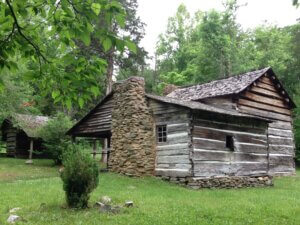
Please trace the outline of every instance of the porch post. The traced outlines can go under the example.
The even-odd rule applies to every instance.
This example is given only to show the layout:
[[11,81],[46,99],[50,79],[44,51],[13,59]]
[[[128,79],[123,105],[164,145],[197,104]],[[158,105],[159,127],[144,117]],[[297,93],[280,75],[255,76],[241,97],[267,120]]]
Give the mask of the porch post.
[[28,164],[32,164],[33,163],[32,159],[33,147],[33,138],[31,138],[30,141],[30,146],[29,155],[29,159],[24,163]]
[[93,158],[95,159],[96,158],[97,144],[97,139],[94,139],[93,142]]
[[106,163],[107,161],[107,152],[108,144],[108,140],[106,137],[104,140],[103,149],[102,147],[101,161],[102,163]]

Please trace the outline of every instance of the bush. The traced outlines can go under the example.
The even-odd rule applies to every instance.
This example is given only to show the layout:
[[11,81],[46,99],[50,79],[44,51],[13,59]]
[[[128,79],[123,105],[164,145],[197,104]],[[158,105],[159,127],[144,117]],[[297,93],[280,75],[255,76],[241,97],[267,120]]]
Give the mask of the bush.
[[61,174],[61,176],[63,183],[63,188],[66,194],[66,198],[68,206],[72,208],[85,208],[88,206],[88,202],[91,192],[98,186],[99,178],[99,167],[97,161],[93,160],[90,154],[74,145],[73,147],[69,148],[64,155],[63,160],[64,169]]
[[62,158],[63,150],[68,148],[71,142],[70,137],[69,137],[65,134],[72,126],[72,122],[70,118],[62,113],[59,113],[59,114],[48,122],[47,125],[43,127],[40,131],[40,135],[43,139],[45,142],[44,144],[46,148],[45,153],[54,160],[55,164],[61,164],[62,162]]
[[300,167],[300,106],[300,84],[297,89],[295,96],[294,94],[294,99],[295,103],[298,107],[294,109],[294,124],[293,122],[294,127],[294,131],[295,137],[294,135],[295,140],[296,150],[296,162]]

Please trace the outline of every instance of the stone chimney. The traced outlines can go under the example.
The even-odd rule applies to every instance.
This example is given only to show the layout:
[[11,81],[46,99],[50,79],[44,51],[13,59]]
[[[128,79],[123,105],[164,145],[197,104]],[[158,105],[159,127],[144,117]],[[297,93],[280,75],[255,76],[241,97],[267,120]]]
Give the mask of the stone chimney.
[[178,89],[178,86],[172,84],[168,84],[168,86],[167,84],[163,91],[163,95],[166,96],[177,89]]
[[146,102],[145,91],[145,83],[143,78],[137,77],[131,77],[126,80],[113,85],[113,91],[112,127],[111,129],[112,133],[111,142],[111,152],[109,158],[109,167],[111,171],[128,175],[133,176],[154,175],[155,163],[155,142],[154,121]]

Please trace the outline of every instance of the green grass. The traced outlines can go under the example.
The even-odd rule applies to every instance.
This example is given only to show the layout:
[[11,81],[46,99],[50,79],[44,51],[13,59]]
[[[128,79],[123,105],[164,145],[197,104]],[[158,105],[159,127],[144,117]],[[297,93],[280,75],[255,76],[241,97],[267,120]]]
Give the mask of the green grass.
[[34,164],[32,165],[26,165],[25,163],[26,159],[3,158],[0,158],[0,183],[5,182],[20,180],[33,179],[51,177],[57,177],[58,175],[58,168],[53,166],[54,164],[52,160],[34,160]]
[[[109,173],[101,174],[99,186],[92,194],[90,201],[91,207],[103,194],[112,197],[114,204],[122,204],[127,200],[133,200],[136,207],[124,210],[119,214],[114,215],[110,214],[99,213],[97,209],[92,207],[86,210],[73,210],[64,208],[65,202],[61,179],[57,175],[57,168],[51,166],[51,162],[44,160],[35,160],[35,164],[31,166],[25,165],[23,160],[9,159],[0,159],[0,174],[15,172],[21,169],[15,179],[0,179],[0,224],[4,224],[9,215],[8,210],[15,207],[21,207],[17,214],[23,217],[25,221],[18,224],[33,224],[40,225],[47,224],[64,225],[123,224],[147,224],[151,225],[158,224],[189,224],[193,225],[202,224],[239,224],[243,225],[250,224],[289,224],[300,224],[300,170],[295,177],[284,177],[275,179],[275,186],[271,188],[256,188],[229,190],[201,190],[195,191],[165,182],[152,177],[137,179]],[[33,171],[36,176],[32,176]],[[40,176],[44,173],[44,178]]]

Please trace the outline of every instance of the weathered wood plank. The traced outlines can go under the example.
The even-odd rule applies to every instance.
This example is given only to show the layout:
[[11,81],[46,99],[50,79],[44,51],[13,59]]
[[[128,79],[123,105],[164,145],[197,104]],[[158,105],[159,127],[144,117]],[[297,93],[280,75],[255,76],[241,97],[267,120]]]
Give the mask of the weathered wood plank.
[[213,139],[218,140],[225,141],[226,135],[227,133],[229,136],[229,133],[227,132],[217,130],[209,129],[208,129],[204,127],[194,126],[193,133],[193,137],[198,137],[202,138]]
[[274,106],[266,105],[268,104],[259,103],[254,101],[250,101],[245,99],[240,98],[238,101],[239,104],[242,105],[251,107],[261,109],[267,111],[276,112],[274,113],[279,113],[291,116],[291,111],[287,109]]
[[266,134],[265,136],[255,136],[247,135],[243,134],[245,135],[234,135],[234,139],[236,142],[243,143],[255,144],[266,145],[267,143],[267,138]]
[[230,168],[230,163],[224,162],[208,162],[202,161],[198,163],[194,163],[194,173],[195,177],[200,177],[219,176],[223,176],[229,174],[230,174],[231,169]]
[[239,109],[241,112],[250,114],[267,118],[274,119],[278,120],[291,122],[292,120],[290,116],[287,116],[285,115],[272,112],[267,112],[263,110],[255,109],[254,108],[241,105],[239,105]]
[[158,164],[156,165],[156,169],[175,169],[186,170],[190,170],[191,168],[191,164],[178,164],[172,163],[168,163],[166,164]]
[[252,92],[265,95],[270,97],[274,97],[279,99],[283,99],[283,97],[277,92],[270,91],[262,88],[253,86],[250,90],[252,91],[250,92]]
[[185,149],[189,149],[189,145],[186,141],[185,143],[174,144],[166,145],[159,145],[156,147],[158,151],[162,151],[175,150]]
[[295,172],[295,165],[294,158],[293,156],[283,155],[277,154],[279,155],[270,154],[269,157],[270,162],[269,169],[271,174],[281,173],[286,172]]
[[188,112],[179,112],[177,113],[164,114],[157,116],[159,115],[154,115],[154,117],[156,124],[161,123],[166,124],[183,123],[189,122]]
[[210,149],[215,150],[220,149],[220,150],[224,149],[225,150],[226,148],[225,141],[221,141],[206,139],[205,140],[203,139],[193,138],[193,140],[194,148],[199,149]]
[[214,129],[195,126],[193,130],[193,137],[197,137],[217,140],[224,141],[226,140],[226,136],[229,135],[233,136],[236,141],[257,144],[267,143],[267,139],[266,135],[260,135],[249,133],[238,132],[227,130],[218,130]]
[[190,170],[184,169],[160,169],[156,168],[155,171],[155,175],[157,176],[161,176],[178,177],[183,177],[190,176],[191,174]]
[[279,145],[288,145],[293,146],[294,144],[293,139],[291,138],[281,137],[271,136],[270,134],[269,138],[269,142],[270,144]]
[[157,164],[171,163],[186,164],[190,163],[189,159],[189,155],[179,155],[181,156],[175,155],[177,156],[158,156],[157,159]]
[[221,96],[223,97],[213,97],[200,100],[200,102],[211,105],[216,105],[214,106],[220,107],[225,109],[229,109],[231,110],[235,108],[236,104],[232,99],[232,96],[225,96],[227,97]]
[[256,85],[257,86],[261,88],[262,88],[266,89],[270,91],[277,92],[277,89],[272,85],[266,84],[261,82],[257,82]]
[[288,166],[292,168],[295,166],[294,163],[294,157],[292,156],[286,156],[282,155],[278,156],[279,155],[274,155],[270,154],[269,158],[270,162],[270,164],[277,165],[283,165]]
[[274,85],[273,81],[268,77],[262,77],[260,80],[260,81],[269,85]]
[[268,134],[271,135],[275,136],[286,137],[293,138],[293,132],[290,130],[285,130],[274,128],[269,128],[268,130]]
[[233,152],[232,155],[232,162],[253,162],[266,163],[268,162],[267,153],[262,154],[260,153],[249,153]]
[[262,154],[267,153],[268,148],[267,145],[255,144],[243,143],[235,142],[235,151],[239,152],[248,153],[260,153]]
[[182,132],[180,133],[168,134],[167,137],[167,142],[165,143],[158,143],[158,145],[166,145],[182,143],[190,143],[191,141],[191,139],[188,133],[186,132]]
[[276,145],[270,144],[269,147],[270,155],[271,153],[278,154],[290,154],[288,155],[294,154],[294,146],[280,145]]
[[272,175],[281,175],[279,176],[286,175],[290,175],[295,174],[295,168],[291,168],[290,166],[272,164],[270,165],[269,166],[269,174]]
[[275,121],[271,123],[269,123],[269,127],[272,128],[284,129],[288,130],[292,130],[293,128],[290,122]]
[[256,162],[252,163],[246,162],[242,162],[244,163],[233,163],[231,166],[231,172],[236,175],[239,176],[243,176],[248,175],[246,176],[255,175],[263,175],[267,174],[268,167],[268,163],[260,163]]
[[233,125],[235,124],[230,124],[222,122],[211,121],[203,120],[196,118],[194,121],[194,128],[196,127],[200,127],[205,128],[216,131],[230,132],[234,133],[251,134],[249,133],[258,134],[264,134],[266,133],[266,129],[264,128],[253,128],[253,124],[251,127],[249,127],[243,124],[239,124]]
[[179,124],[168,124],[167,126],[167,130],[168,134],[172,134],[184,131],[189,131],[190,129],[189,124],[187,123],[181,123]]
[[172,150],[174,149],[170,150],[158,150],[157,148],[157,153],[156,151],[157,156],[167,156],[182,155],[188,155],[189,153],[189,149],[187,148],[185,149],[178,149]]
[[252,93],[248,91],[242,95],[242,96],[254,101],[263,103],[279,107],[285,108],[289,108],[285,103],[283,100],[271,99],[273,98],[266,97],[256,94]]
[[197,164],[197,161],[225,161],[229,162],[231,159],[231,152],[227,151],[221,151],[203,150],[194,150],[193,153],[193,162],[194,160]]

